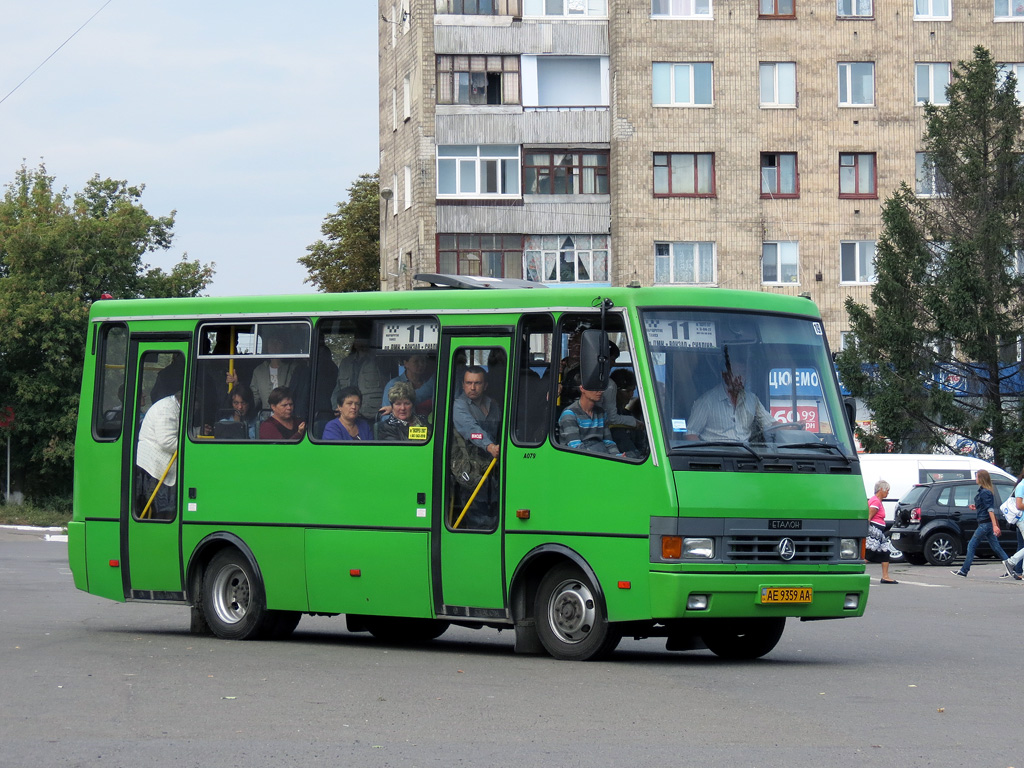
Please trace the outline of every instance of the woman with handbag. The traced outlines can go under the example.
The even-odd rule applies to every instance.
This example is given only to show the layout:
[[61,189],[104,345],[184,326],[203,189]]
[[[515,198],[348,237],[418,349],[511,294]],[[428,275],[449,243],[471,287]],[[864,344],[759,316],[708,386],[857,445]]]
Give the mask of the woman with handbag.
[[899,583],[889,577],[889,565],[890,561],[889,542],[885,534],[885,517],[883,501],[889,493],[890,487],[889,483],[880,478],[875,484],[874,488],[875,494],[868,500],[869,514],[869,528],[866,543],[866,558],[869,562],[880,563],[882,568],[881,584],[895,584]]
[[1008,573],[1011,572],[1008,557],[1002,549],[998,540],[1001,531],[996,516],[994,489],[989,472],[985,470],[979,470],[976,477],[979,488],[974,503],[969,507],[976,512],[978,525],[976,530],[968,544],[964,563],[959,570],[950,571],[955,575],[967,577],[972,564],[979,543],[985,538],[993,552],[999,557]]

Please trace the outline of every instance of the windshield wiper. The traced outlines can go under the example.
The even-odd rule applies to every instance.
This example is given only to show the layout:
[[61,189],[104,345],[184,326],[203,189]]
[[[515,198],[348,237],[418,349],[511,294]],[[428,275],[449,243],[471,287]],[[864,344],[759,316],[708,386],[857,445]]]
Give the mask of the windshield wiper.
[[700,447],[721,447],[725,446],[732,447],[739,447],[746,450],[758,460],[762,460],[762,456],[751,446],[747,443],[736,441],[696,441],[688,440],[674,446],[675,448]]
[[852,460],[837,446],[832,444],[820,442],[806,442],[802,443],[790,443],[780,444],[775,447],[780,448],[814,448],[834,451],[845,460],[848,464],[852,464]]

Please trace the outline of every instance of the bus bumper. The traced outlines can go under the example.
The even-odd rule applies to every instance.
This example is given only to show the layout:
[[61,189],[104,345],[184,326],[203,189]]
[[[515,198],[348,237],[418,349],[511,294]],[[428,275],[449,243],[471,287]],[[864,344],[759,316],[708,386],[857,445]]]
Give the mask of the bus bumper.
[[[845,618],[862,616],[867,604],[869,581],[868,574],[832,574],[820,573],[786,574],[756,573],[752,574],[730,573],[673,573],[655,572],[650,575],[652,615],[655,619],[770,617],[797,617],[805,619]],[[765,602],[774,598],[791,598],[797,596],[810,602]]]

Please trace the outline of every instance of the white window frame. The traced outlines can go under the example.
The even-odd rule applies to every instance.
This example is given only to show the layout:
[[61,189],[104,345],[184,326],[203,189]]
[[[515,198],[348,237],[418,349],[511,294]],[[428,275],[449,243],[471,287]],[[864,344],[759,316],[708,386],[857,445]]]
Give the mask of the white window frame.
[[[392,187],[391,187],[393,194],[397,194],[399,187],[398,189],[399,178],[397,173],[394,173],[392,179]],[[393,217],[397,216],[398,210],[397,204],[392,206],[392,215]]]
[[[576,284],[607,283],[610,279],[610,239],[608,235],[596,234],[560,234],[556,235],[528,235],[524,238],[523,255],[523,274],[527,280],[551,284],[572,285]],[[573,279],[563,281],[562,274],[563,266],[571,264],[565,257],[570,254]],[[580,278],[581,264],[588,275],[584,280]],[[595,277],[595,263],[598,263],[598,276]]]
[[[652,101],[654,106],[665,107],[704,108],[714,106],[714,70],[712,62],[652,62]],[[668,78],[669,102],[657,102],[657,90],[655,86],[656,73],[662,68],[668,68]],[[708,87],[710,98],[707,102],[695,102],[697,88],[698,74],[706,71],[710,80]],[[690,97],[689,101],[676,101],[677,83],[681,78],[686,79]]]
[[[948,21],[952,19],[952,0],[914,0],[914,7],[915,11],[914,20],[941,21]],[[946,6],[946,14],[936,13],[935,7],[938,2],[945,2]]]
[[[872,284],[876,282],[876,274],[874,264],[877,253],[877,241],[871,240],[862,241],[844,240],[840,242],[840,285],[859,285]],[[845,271],[843,268],[844,259],[852,255],[853,261],[854,280],[842,279]],[[868,247],[871,247],[870,262],[865,261],[866,254],[862,252]]]
[[[608,18],[608,0],[524,0],[523,7],[523,18],[567,18],[571,19],[586,18]],[[560,4],[562,10],[558,13],[550,12],[549,7],[552,2]]]
[[651,0],[651,19],[713,19],[713,0]]
[[403,120],[408,120],[411,118],[412,102],[412,92],[411,73],[406,73],[403,79]]
[[403,170],[404,170],[404,209],[408,209],[412,207],[412,170],[410,166],[406,165]]
[[[839,107],[844,108],[854,108],[873,107],[875,95],[875,62],[868,62],[859,61],[855,62],[838,62],[838,87]],[[870,66],[871,91],[870,100],[865,102],[857,102],[852,100],[854,76],[854,67],[865,65]],[[846,93],[847,101],[843,100],[844,89]]]
[[922,152],[915,152],[915,195],[920,198],[932,198],[943,197],[946,193],[939,188],[946,186],[946,182],[928,160],[928,153]]
[[[717,250],[715,241],[656,241],[654,245],[655,271],[655,284],[662,285],[717,285]],[[693,259],[693,269],[694,281],[683,281],[676,273],[676,259],[687,256]],[[700,280],[702,272],[707,275],[707,266],[703,263],[710,259],[710,280]],[[662,264],[667,264],[667,281],[665,270],[659,270],[659,260]],[[678,253],[683,250],[689,250],[690,254]]]
[[[442,199],[467,198],[503,199],[521,198],[520,180],[521,176],[521,148],[517,145],[438,145],[437,150],[437,198]],[[450,166],[454,173],[455,192],[442,192],[442,167]],[[506,186],[507,192],[481,192],[488,170],[492,172],[499,188]],[[473,189],[469,189],[465,182],[472,176]],[[499,147],[510,147],[515,151],[499,152]]]
[[[759,62],[759,95],[761,108],[795,108],[797,104],[796,66],[795,62]],[[792,92],[791,101],[783,101],[780,95],[784,89]],[[770,89],[770,99],[766,101],[765,96],[766,84]]]
[[997,69],[998,73],[998,83],[1001,87],[1007,78],[1008,73],[1012,70],[1015,75],[1017,80],[1016,95],[1018,103],[1024,105],[1024,63],[1017,63],[1012,62],[999,64]]
[[392,88],[392,105],[393,131],[398,129],[398,118],[397,95],[397,88]]
[[[797,241],[764,241],[762,244],[761,275],[762,284],[769,285],[799,285],[799,249]],[[773,263],[774,270],[776,279],[772,280],[765,279],[765,268],[767,263]],[[792,274],[791,279],[783,279],[784,265],[787,266],[792,265]]]
[[[949,62],[915,62],[915,104],[922,107],[926,102],[938,105],[948,105],[948,98],[946,92],[950,82],[951,72],[951,66]],[[941,75],[943,71],[945,76],[943,83]]]
[[[1024,21],[1024,0],[994,0],[994,21],[999,22],[1020,22]],[[1005,13],[1000,12],[1005,10]]]
[[842,19],[854,19],[861,18],[868,19],[873,18],[873,0],[836,0],[836,17]]

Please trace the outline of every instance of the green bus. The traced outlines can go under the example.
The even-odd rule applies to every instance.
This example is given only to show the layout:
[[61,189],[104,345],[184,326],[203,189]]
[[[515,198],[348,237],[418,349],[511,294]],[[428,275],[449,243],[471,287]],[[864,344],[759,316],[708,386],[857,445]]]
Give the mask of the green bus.
[[775,648],[788,617],[811,620],[862,616],[869,592],[863,557],[868,518],[857,456],[820,317],[810,300],[772,294],[686,287],[550,288],[514,281],[418,274],[430,288],[404,292],[264,297],[97,301],[91,308],[76,444],[73,519],[67,531],[75,587],[113,600],[180,604],[190,608],[192,630],[231,639],[286,638],[304,614],[346,616],[347,628],[390,640],[428,641],[453,625],[514,630],[515,650],[581,661],[606,656],[624,636],[665,638],[669,650],[709,649],[722,658],[758,658]]

